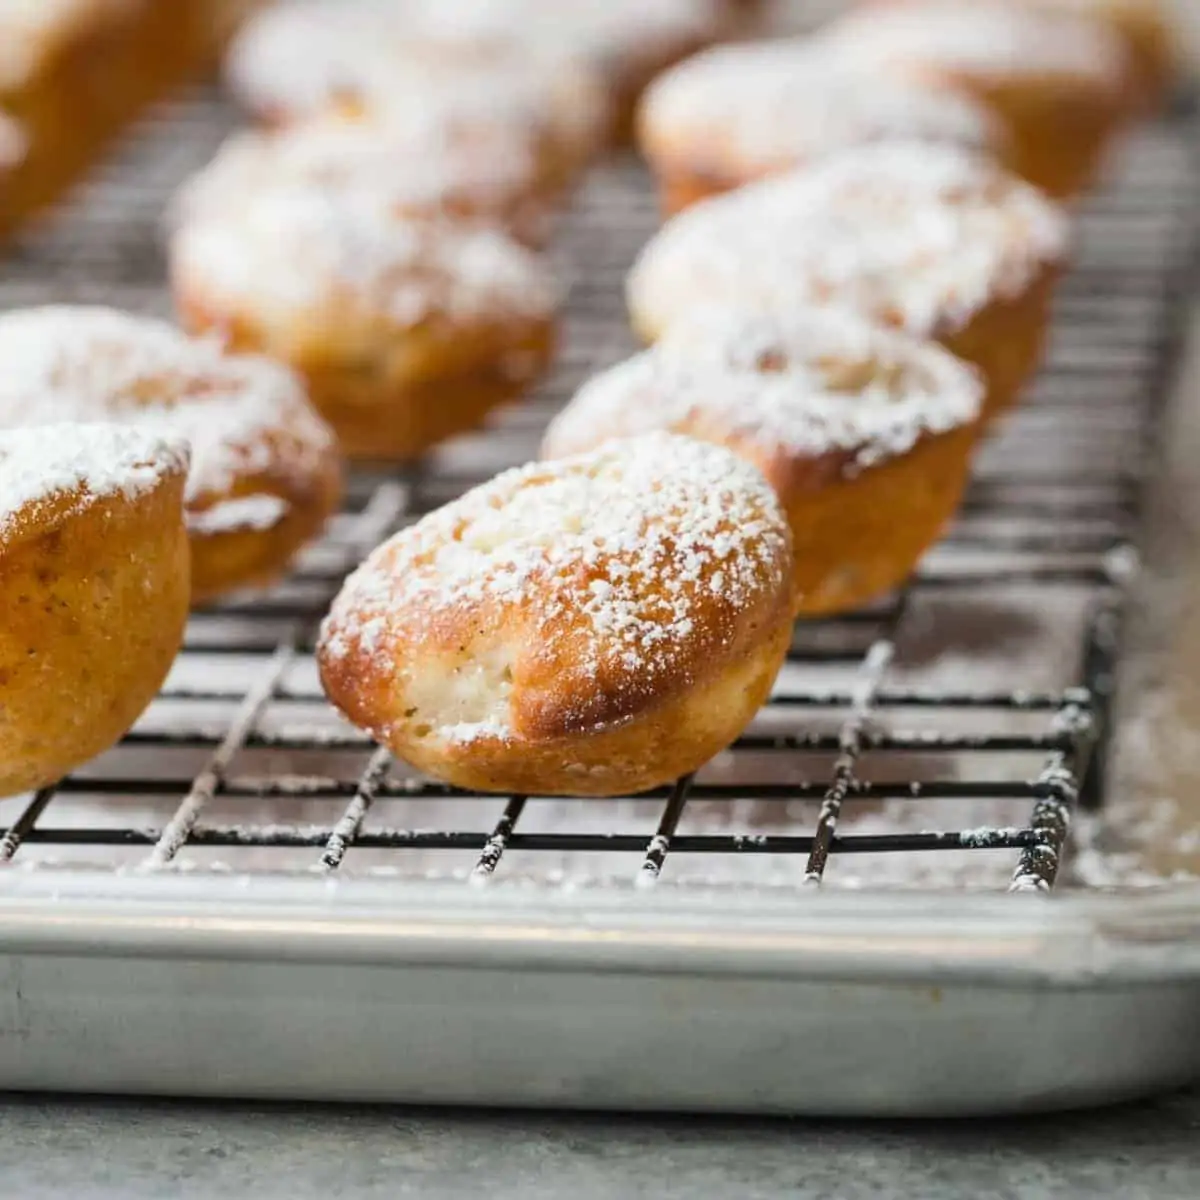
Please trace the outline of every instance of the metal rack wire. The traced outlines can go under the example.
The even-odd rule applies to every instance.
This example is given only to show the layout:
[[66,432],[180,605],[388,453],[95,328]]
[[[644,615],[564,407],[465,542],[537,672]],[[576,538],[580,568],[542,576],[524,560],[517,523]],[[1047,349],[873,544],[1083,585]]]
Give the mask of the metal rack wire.
[[[682,859],[773,861],[788,885],[820,885],[833,856],[862,856],[866,863],[931,851],[969,851],[968,880],[983,852],[1006,851],[1004,874],[1013,890],[1046,889],[1056,880],[1073,807],[1100,804],[1124,580],[1131,566],[1156,412],[1171,383],[1187,293],[1197,179],[1190,148],[1192,120],[1181,114],[1132,145],[1117,182],[1083,213],[1080,265],[1063,287],[1051,360],[1027,407],[984,455],[958,524],[902,595],[865,613],[798,626],[787,666],[760,721],[716,765],[647,797],[615,802],[467,796],[408,773],[331,715],[317,689],[310,651],[315,627],[347,570],[384,535],[533,451],[542,423],[586,375],[630,350],[621,299],[623,272],[658,219],[642,169],[623,163],[598,171],[564,228],[559,255],[571,283],[566,357],[550,386],[487,433],[454,445],[415,470],[356,474],[342,514],[278,589],[194,615],[179,664],[155,705],[117,750],[55,787],[0,807],[0,864],[210,869],[432,871],[443,856],[470,880],[502,876],[516,856],[570,864],[599,856],[607,872],[645,887]],[[71,207],[20,245],[0,274],[0,306],[92,299],[151,311],[164,308],[158,221],[170,188],[209,156],[231,119],[218,99],[201,92],[158,114]],[[1020,653],[1007,654],[1003,625],[1012,614],[1062,610],[1069,619],[1022,631]],[[930,828],[929,805],[1020,817]],[[993,633],[1000,648],[982,672],[973,663]]]

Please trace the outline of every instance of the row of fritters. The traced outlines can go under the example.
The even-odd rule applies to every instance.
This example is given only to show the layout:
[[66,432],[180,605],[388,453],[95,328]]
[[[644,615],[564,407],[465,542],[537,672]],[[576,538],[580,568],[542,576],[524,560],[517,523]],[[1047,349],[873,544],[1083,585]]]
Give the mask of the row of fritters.
[[[220,329],[217,339],[194,339],[167,325],[104,309],[53,308],[6,314],[0,326],[0,606],[15,615],[0,628],[0,708],[0,796],[50,783],[118,738],[154,696],[179,648],[189,605],[276,578],[335,509],[341,491],[340,449],[364,457],[407,459],[475,424],[537,379],[554,351],[558,288],[531,246],[545,241],[553,215],[613,130],[611,82],[572,51],[518,48],[507,39],[430,36],[418,43],[390,29],[401,6],[338,3],[270,9],[246,30],[227,62],[227,78],[244,104],[275,132],[238,134],[170,210],[172,275],[180,314],[193,329]],[[636,39],[627,45],[635,72],[653,70],[708,42],[719,32],[710,0],[650,0],[658,45],[651,63]],[[0,165],[21,160],[22,129],[0,116]],[[594,33],[628,27],[629,10],[616,22],[601,20]]]
[[322,629],[317,656],[327,696],[349,719],[419,769],[464,788],[525,794],[613,795],[641,791],[696,769],[737,737],[765,701],[790,644],[795,614],[840,611],[900,584],[958,506],[981,425],[985,386],[979,373],[938,346],[883,329],[846,309],[802,307],[784,311],[701,310],[679,323],[652,349],[592,380],[551,426],[540,462],[505,473],[391,538],[347,582]]
[[[171,242],[171,275],[178,313],[192,332],[216,331],[233,350],[266,354],[295,368],[350,457],[411,459],[451,436],[483,423],[490,411],[528,390],[550,364],[556,340],[557,288],[540,257],[502,232],[473,222],[422,219],[397,210],[389,188],[355,182],[320,182],[305,171],[292,183],[275,167],[276,157],[245,159],[237,146],[183,193]],[[989,417],[1009,408],[1039,360],[1053,286],[1068,256],[1068,219],[1051,201],[977,151],[911,141],[888,141],[849,148],[815,163],[695,205],[669,222],[644,250],[629,276],[628,299],[634,329],[651,343],[682,315],[715,301],[746,309],[828,302],[853,309],[883,325],[942,344],[985,374]],[[387,161],[387,146],[365,127],[305,132],[304,162]]]
[[[1051,283],[1066,254],[1066,220],[1048,200],[986,159],[955,148],[896,143],[863,148],[689,209],[648,246],[630,281],[635,323],[659,344],[589,384],[549,431],[548,455],[655,430],[576,457],[506,476],[390,542],[348,584],[326,629],[320,656],[327,691],[339,707],[413,763],[467,786],[603,793],[649,787],[729,742],[752,716],[780,663],[794,613],[847,609],[901,581],[955,510],[983,416],[1006,408],[1037,362]],[[156,487],[111,507],[93,469],[61,477],[63,439],[52,433],[43,450],[60,469],[38,472],[29,432],[7,461],[44,490],[0,496],[0,565],[26,618],[0,633],[0,667],[16,692],[39,697],[0,720],[4,791],[44,783],[115,738],[159,685],[181,634],[188,591],[162,582],[122,537],[94,531],[125,516],[166,554],[143,509],[190,532],[198,596],[274,575],[329,513],[337,493],[337,451],[296,375],[264,358],[242,356],[160,325],[105,311],[48,309],[0,317],[0,425],[116,419],[169,436],[161,480],[179,477],[183,440],[194,445],[183,518]],[[256,227],[245,211],[222,210],[217,237],[191,258],[181,250],[203,225],[178,233],[173,273],[180,310],[243,345],[245,327],[278,330],[276,340],[252,342],[298,364],[331,415],[357,365],[361,400],[378,430],[471,401],[460,364],[476,342],[501,359],[513,347],[478,337],[479,296],[504,277],[493,253],[461,254],[462,241],[529,256],[496,233],[418,223],[332,195],[296,205],[272,199],[279,223]],[[426,392],[395,384],[378,362],[437,363]],[[291,348],[311,336],[338,365],[324,376]],[[523,276],[499,327],[510,330],[528,292]],[[75,702],[77,741],[60,728]],[[231,299],[256,306],[254,326]],[[137,569],[153,583],[132,595]],[[930,338],[975,361],[969,367]]]
[[[705,309],[679,322],[655,348],[590,382],[547,433],[546,463],[508,473],[411,528],[377,551],[345,587],[323,632],[319,657],[327,693],[340,708],[415,764],[465,786],[600,794],[644,788],[698,764],[738,734],[765,696],[785,651],[795,613],[838,610],[899,583],[951,514],[962,490],[985,399],[981,375],[937,346],[880,328],[849,311],[818,307],[752,315]],[[0,795],[42,785],[111,744],[152,698],[180,645],[192,585],[200,596],[277,574],[333,507],[339,482],[334,442],[291,373],[265,359],[230,355],[160,324],[104,310],[44,309],[0,317],[0,355],[12,365],[0,398],[0,606],[14,617],[0,628],[0,678],[13,702],[0,709]]]
[[267,357],[231,354],[213,339],[191,338],[169,324],[108,309],[64,306],[12,311],[0,320],[0,571],[0,797],[50,783],[119,739],[154,696],[181,647],[189,607],[239,589],[270,582],[284,572],[297,551],[321,529],[341,499],[341,458],[333,432],[311,406],[300,378]]
[[[948,0],[864,0],[864,10],[806,41],[749,45],[700,55],[658,81],[640,116],[642,146],[662,177],[669,208],[858,140],[898,134],[983,144],[1051,194],[1072,195],[1090,178],[1115,128],[1130,114],[1159,103],[1174,79],[1173,31],[1159,0],[984,0],[967,6]],[[259,122],[278,128],[340,110],[390,125],[411,166],[443,143],[473,139],[485,170],[510,155],[535,160],[538,198],[568,185],[601,146],[632,125],[639,95],[661,71],[705,46],[755,29],[747,14],[760,5],[730,0],[608,0],[603,4],[562,4],[547,0],[317,0],[269,8],[243,30],[227,58],[226,77],[234,93]],[[87,126],[171,71],[193,41],[210,41],[214,22],[229,28],[256,0],[193,0],[169,7],[137,0],[71,0],[0,15],[0,31],[13,43],[0,70],[0,222],[38,198],[22,192],[29,151],[51,152],[50,175],[63,174],[95,141]],[[88,102],[64,107],[61,81],[39,91],[41,76],[59,74],[78,86]],[[141,58],[127,63],[114,50]]]
[[[571,186],[605,140],[604,36],[641,34],[659,66],[721,31],[712,2],[661,0],[593,19],[574,11],[546,24],[534,0],[456,0],[449,4],[307,5],[270,10],[246,30],[231,56],[228,75],[251,113],[275,127],[237,134],[172,207],[172,269],[180,314],[192,330],[217,329],[234,349],[271,354],[297,369],[350,457],[408,459],[473,426],[538,380],[553,351],[555,290],[543,264],[523,247],[543,243]],[[868,6],[810,39],[727,46],[687,60],[654,83],[641,109],[641,140],[670,210],[768,176],[784,178],[672,223],[645,255],[630,284],[636,330],[651,341],[675,308],[718,295],[749,301],[833,299],[919,336],[934,336],[986,371],[992,412],[1008,404],[1038,355],[1046,304],[1062,254],[1059,221],[1000,174],[965,163],[959,149],[997,160],[1061,194],[1073,194],[1094,175],[1113,136],[1166,89],[1172,73],[1156,8],[1123,0],[988,0],[967,7],[934,0]],[[540,19],[532,46],[496,35],[500,16],[520,17],[522,2]]]
[[[596,794],[640,790],[692,769],[737,735],[763,700],[786,650],[793,614],[846,609],[900,582],[954,511],[982,421],[1010,405],[1038,361],[1052,284],[1067,255],[1065,218],[1043,196],[970,149],[899,142],[855,149],[694,208],[648,246],[629,281],[634,326],[657,346],[589,384],[548,433],[545,454],[600,448],[504,475],[382,546],[346,586],[325,626],[319,654],[326,689],[339,708],[412,763],[469,788]],[[203,572],[205,538],[234,534],[216,561],[239,566],[211,589],[270,576],[321,522],[336,496],[336,455],[294,375],[112,314],[48,312],[7,317],[21,351],[6,423],[115,416],[152,429],[51,428],[1,435],[0,564],[16,618],[0,639],[0,674],[33,703],[0,721],[0,794],[49,781],[116,738],[153,694],[178,646],[188,601],[186,563]],[[371,182],[348,183],[334,168],[335,185],[251,185],[226,204],[211,180],[180,203],[171,259],[177,301],[189,325],[219,329],[234,348],[264,350],[295,366],[352,451],[357,424],[363,453],[408,456],[479,420],[544,367],[553,329],[553,290],[533,257],[503,233],[418,219]],[[252,473],[215,495],[199,482],[213,442],[230,434],[214,417],[244,374],[301,405],[274,429],[308,428],[307,507],[275,479]],[[330,141],[342,155],[356,119],[341,113]],[[187,345],[182,369],[147,350]],[[269,477],[277,447],[266,437],[256,467]],[[179,434],[201,441],[190,474]],[[360,142],[369,157],[379,129],[373,116]],[[506,220],[506,228],[533,241],[538,233]],[[388,445],[389,429],[417,430]]]
[[244,30],[227,59],[226,80],[260,128],[234,134],[210,165],[180,191],[169,211],[171,272],[180,320],[193,331],[216,330],[230,349],[265,353],[294,367],[350,458],[406,461],[483,422],[496,407],[527,392],[545,371],[555,351],[558,287],[537,253],[575,184],[612,137],[614,104],[630,87],[636,92],[652,73],[726,31],[729,5],[715,0],[654,0],[570,13],[529,3],[542,37],[521,42],[511,36],[499,4],[347,3],[339,1],[270,8]]
[[1114,135],[1129,119],[1161,104],[1175,80],[1174,30],[1158,0],[863,0],[859,10],[808,37],[699,49],[755,27],[723,0],[612,0],[602,5],[561,5],[548,0],[329,0],[268,10],[244,31],[227,59],[226,76],[235,95],[261,125],[287,128],[340,110],[389,127],[392,140],[420,140],[427,154],[440,141],[531,142],[545,180],[566,184],[618,127],[630,126],[642,90],[653,81],[637,119],[642,149],[661,178],[668,210],[852,144],[892,136],[950,141],[987,150],[1053,196],[1074,196],[1092,180]]
[[894,30],[925,17],[909,61],[976,57],[973,70],[880,74],[878,83],[828,50],[874,33],[875,19],[856,18],[812,44],[728,48],[685,64],[653,88],[642,112],[642,145],[661,178],[667,212],[688,207],[645,247],[627,284],[632,325],[651,348],[591,380],[549,427],[540,464],[507,473],[386,542],[347,583],[324,626],[318,654],[324,688],[338,709],[409,763],[458,786],[493,791],[601,795],[637,791],[693,771],[742,732],[766,697],[788,647],[793,616],[847,611],[900,585],[956,512],[981,433],[1017,401],[1040,362],[1054,286],[1069,256],[1069,220],[1046,194],[999,163],[1068,197],[1092,180],[1119,127],[1164,90],[1167,72],[1131,74],[1123,47],[1097,26],[1006,9],[940,5],[878,23]]
[[[510,472],[438,513],[375,554],[357,574],[323,631],[322,670],[332,696],[384,740],[412,743],[405,757],[443,775],[483,787],[524,786],[601,795],[651,785],[708,757],[734,736],[768,692],[790,636],[793,558],[788,526],[774,493],[756,469],[728,451],[687,438],[659,434],[615,443],[595,453]],[[0,797],[48,784],[113,743],[153,698],[180,647],[189,601],[189,551],[184,499],[189,461],[186,443],[140,426],[69,424],[0,431],[0,682]]]
[[465,788],[525,794],[613,795],[640,791],[695,770],[739,735],[766,698],[786,653],[795,616],[846,612],[901,585],[956,512],[986,420],[988,385],[983,373],[935,343],[883,327],[848,308],[801,305],[756,309],[701,306],[680,317],[652,348],[590,380],[546,432],[541,462],[503,474],[391,538],[348,580],[323,627],[317,655],[327,696],[352,722],[426,773]]

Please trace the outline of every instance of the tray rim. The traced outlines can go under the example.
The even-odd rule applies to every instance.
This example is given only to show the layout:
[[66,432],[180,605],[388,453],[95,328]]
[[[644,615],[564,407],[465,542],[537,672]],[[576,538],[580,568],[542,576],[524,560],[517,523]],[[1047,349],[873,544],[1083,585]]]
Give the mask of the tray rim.
[[825,893],[728,889],[586,887],[565,890],[497,881],[482,888],[442,882],[332,878],[323,881],[278,875],[203,877],[70,871],[48,874],[10,872],[0,875],[0,957],[35,954],[304,962],[352,966],[393,964],[553,970],[786,977],[798,980],[923,981],[1089,989],[1200,981],[1200,884],[1114,892],[1071,892],[1048,896],[926,891],[907,893]]

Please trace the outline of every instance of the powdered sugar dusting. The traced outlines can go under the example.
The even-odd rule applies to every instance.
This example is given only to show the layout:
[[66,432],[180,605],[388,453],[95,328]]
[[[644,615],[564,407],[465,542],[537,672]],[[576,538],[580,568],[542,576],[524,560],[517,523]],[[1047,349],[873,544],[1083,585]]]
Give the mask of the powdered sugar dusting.
[[363,72],[385,69],[389,43],[402,27],[388,15],[385,6],[355,5],[336,0],[329,3],[290,4],[269,7],[249,21],[231,45],[224,63],[226,81],[242,103],[256,110],[294,115],[315,111],[362,76]]
[[[385,56],[376,56],[377,68],[362,72],[349,90],[373,117],[435,136],[479,135],[498,127],[536,137],[541,147],[585,158],[602,144],[610,114],[610,100],[601,77],[568,48],[526,39],[513,39],[508,32],[497,38],[440,39],[420,36],[392,46]],[[363,62],[373,61],[369,52]]]
[[167,476],[187,470],[188,456],[184,445],[142,430],[95,424],[50,425],[32,429],[0,430],[0,545],[12,534],[24,517],[36,520],[38,507],[55,498],[73,494],[76,511],[81,511],[99,500],[119,496],[131,499],[154,490]]
[[699,426],[713,435],[747,439],[767,457],[782,453],[796,460],[837,452],[850,454],[849,468],[861,468],[906,453],[922,436],[941,433],[973,423],[980,414],[985,388],[977,371],[936,346],[874,326],[856,314],[826,307],[757,313],[717,308],[702,310],[673,327],[657,345],[589,381],[550,426],[543,449],[550,455],[579,451],[607,440],[659,428],[684,432]]
[[[596,672],[634,672],[648,680],[694,657],[697,612],[718,599],[737,610],[784,588],[790,570],[788,529],[772,491],[755,469],[722,449],[685,438],[656,434],[611,444],[597,453],[510,470],[401,532],[377,550],[344,587],[323,629],[321,653],[334,661],[357,648],[383,651],[393,624],[403,638],[406,621],[431,629],[449,613],[466,614],[485,607],[500,620],[528,621],[547,651],[569,638],[574,669],[595,686]],[[454,721],[434,732],[450,742],[496,735],[495,713],[483,723]]]
[[439,214],[467,207],[504,216],[529,204],[538,182],[538,167],[531,138],[500,125],[468,137],[447,138],[441,130],[416,129],[384,120],[346,120],[334,117],[289,127],[275,133],[241,132],[230,137],[211,164],[186,185],[173,204],[177,220],[208,211],[237,209],[251,190],[297,186],[366,191],[403,213]]
[[0,314],[0,427],[16,427],[60,421],[101,421],[134,425],[162,436],[186,440],[193,453],[186,494],[189,505],[205,506],[228,493],[242,476],[260,474],[307,478],[329,452],[333,435],[309,405],[299,381],[283,367],[262,357],[225,355],[214,342],[189,338],[168,324],[100,307],[52,306]]
[[439,733],[449,742],[464,745],[479,740],[491,738],[503,738],[507,736],[508,730],[504,723],[494,717],[481,721],[465,722],[444,726]]
[[201,215],[178,231],[172,247],[172,271],[182,289],[194,288],[223,304],[300,308],[355,307],[406,328],[435,315],[482,319],[550,315],[557,303],[558,291],[543,260],[497,230],[439,224],[397,216],[380,196],[361,192],[339,193],[299,186],[271,189],[245,197],[239,208]]
[[[262,13],[243,30],[226,57],[225,74],[232,89],[245,105],[272,118],[296,119],[315,115],[346,101],[434,135],[501,124],[555,136],[576,136],[595,143],[607,117],[607,98],[567,45],[547,38],[513,39],[511,23],[499,29],[457,29],[430,16],[439,9],[434,3],[423,16],[420,5],[349,5],[335,2],[280,6]],[[535,23],[541,27],[549,9]]]
[[820,40],[822,53],[841,54],[863,66],[886,63],[939,66],[983,74],[1048,74],[1086,79],[1116,89],[1124,85],[1129,64],[1121,39],[1101,22],[1066,12],[1052,12],[1037,6],[976,0],[966,5],[955,0],[930,0],[908,3],[870,6],[835,23]]
[[1060,262],[1068,252],[1069,224],[1064,212],[1035,189],[965,148],[898,140],[850,149],[810,168],[794,171],[693,206],[671,221],[643,251],[630,276],[630,303],[641,323],[659,332],[698,304],[716,298],[756,306],[793,306],[804,300],[839,302],[916,335],[940,335],[961,327],[990,302],[1019,295],[1046,265]]
[[255,494],[221,502],[206,510],[189,515],[188,525],[191,532],[209,536],[232,532],[247,531],[264,531],[275,527],[288,513],[288,503],[279,497],[268,494]]
[[542,0],[425,0],[419,20],[424,28],[441,36],[476,37],[512,36],[515,30],[538,45],[570,51],[609,68],[617,68],[630,58],[660,60],[665,51],[715,38],[723,26],[719,0],[605,0],[601,3],[546,3]]
[[857,144],[899,137],[995,149],[1005,144],[1005,131],[993,112],[961,92],[900,77],[882,77],[832,64],[815,42],[794,40],[719,47],[688,60],[658,78],[644,102],[643,122],[648,136],[669,157],[672,151],[703,161],[707,155],[782,164],[801,157],[808,159]]

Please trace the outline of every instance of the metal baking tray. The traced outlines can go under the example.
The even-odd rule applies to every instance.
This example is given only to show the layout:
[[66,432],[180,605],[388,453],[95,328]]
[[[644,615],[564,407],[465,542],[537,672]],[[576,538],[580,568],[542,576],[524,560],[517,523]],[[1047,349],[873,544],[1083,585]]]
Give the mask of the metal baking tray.
[[[691,778],[653,795],[607,801],[465,795],[411,774],[339,720],[320,697],[310,649],[315,626],[348,568],[389,531],[534,451],[541,426],[586,375],[630,351],[621,298],[624,270],[658,221],[648,177],[631,161],[598,169],[564,226],[556,253],[570,286],[564,362],[541,395],[411,471],[356,473],[344,511],[279,588],[195,614],[184,651],[162,694],[121,746],[52,789],[0,805],[0,1088],[198,1095],[829,1114],[994,1113],[1100,1103],[1180,1083],[1200,1075],[1200,847],[1184,802],[1200,742],[1186,736],[1192,618],[1181,573],[1193,523],[1185,485],[1200,420],[1175,403],[1190,319],[1197,173],[1191,112],[1180,112],[1132,141],[1106,190],[1082,212],[1079,265],[1062,289],[1049,363],[1028,404],[984,452],[959,522],[901,596],[843,619],[801,624],[772,699],[743,739]],[[205,90],[157,113],[69,208],[21,242],[0,272],[0,306],[87,299],[164,312],[160,216],[170,188],[211,154],[233,116]]]

